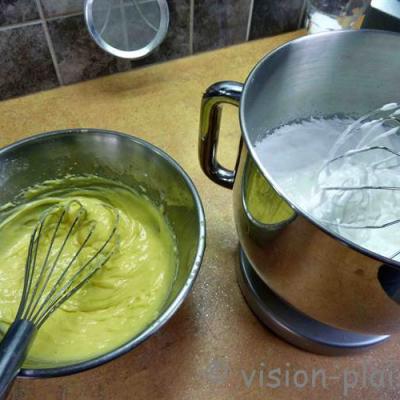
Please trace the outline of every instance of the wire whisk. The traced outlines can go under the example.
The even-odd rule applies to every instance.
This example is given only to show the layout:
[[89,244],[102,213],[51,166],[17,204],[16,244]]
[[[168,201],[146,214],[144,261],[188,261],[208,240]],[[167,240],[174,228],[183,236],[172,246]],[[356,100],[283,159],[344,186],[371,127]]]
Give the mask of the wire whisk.
[[[318,174],[318,183],[315,190],[321,193],[322,202],[333,205],[331,218],[324,218],[321,222],[336,227],[352,229],[382,229],[400,223],[400,218],[392,217],[384,221],[376,204],[387,204],[384,202],[396,201],[396,192],[400,191],[400,182],[396,168],[400,167],[400,152],[395,150],[394,145],[398,142],[400,131],[400,106],[395,103],[391,103],[362,117],[350,125],[341,135],[334,145],[330,155]],[[338,210],[342,213],[340,216]]]
[[101,237],[101,230],[97,229],[99,222],[89,219],[87,212],[83,205],[76,199],[66,203],[53,206],[42,214],[31,235],[26,260],[23,288],[20,304],[15,319],[0,344],[0,399],[5,397],[12,382],[19,371],[37,332],[54,311],[64,303],[89,281],[109,260],[116,251],[118,243],[118,237],[117,232],[119,220],[119,214],[114,208],[108,207],[114,222],[105,237]]

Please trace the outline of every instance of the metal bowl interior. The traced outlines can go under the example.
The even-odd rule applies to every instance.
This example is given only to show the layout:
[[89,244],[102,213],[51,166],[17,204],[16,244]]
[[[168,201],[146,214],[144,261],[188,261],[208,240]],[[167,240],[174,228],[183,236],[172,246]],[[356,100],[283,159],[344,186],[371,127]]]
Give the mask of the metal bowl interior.
[[55,179],[71,175],[92,174],[121,182],[147,194],[153,202],[164,207],[165,214],[176,236],[178,251],[178,269],[176,279],[166,302],[158,317],[141,333],[114,350],[90,360],[82,360],[68,364],[52,364],[34,363],[21,370],[20,376],[31,377],[52,377],[66,375],[96,367],[125,353],[137,346],[155,332],[168,321],[189,293],[199,270],[205,247],[205,218],[200,198],[191,180],[181,167],[168,155],[156,147],[140,139],[116,132],[93,129],[76,129],[72,130],[49,132],[22,140],[0,150],[0,182],[2,189],[0,196],[0,205],[12,201],[21,190],[50,179]]

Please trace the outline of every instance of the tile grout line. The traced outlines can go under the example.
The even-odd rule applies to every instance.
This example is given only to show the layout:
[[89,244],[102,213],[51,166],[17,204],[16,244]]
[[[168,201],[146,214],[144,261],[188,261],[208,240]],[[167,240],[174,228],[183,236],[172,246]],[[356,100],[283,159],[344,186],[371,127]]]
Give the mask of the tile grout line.
[[6,25],[0,27],[0,31],[4,31],[16,28],[20,28],[22,27],[35,25],[40,23],[42,21],[39,19],[35,19],[30,21],[19,23]]
[[49,50],[53,63],[53,64],[59,84],[61,87],[63,85],[63,81],[60,69],[58,63],[53,44],[51,38],[50,33],[48,29],[47,22],[45,18],[42,6],[40,2],[40,0],[35,0],[41,21]]
[[82,11],[76,12],[67,13],[63,14],[56,15],[44,18],[47,21],[52,21],[58,19],[77,16],[83,15],[83,9]]
[[306,0],[303,0],[303,3],[299,14],[299,18],[297,26],[298,30],[299,29],[303,28],[303,23],[306,11]]
[[194,27],[194,0],[190,0],[190,6],[189,25],[189,54],[191,54],[191,56],[194,52],[193,37]]
[[254,0],[251,0],[250,3],[249,10],[249,14],[247,23],[246,36],[246,41],[249,41],[251,26],[252,21],[252,17],[254,5]]
[[49,17],[43,17],[43,19],[39,18],[40,19],[34,19],[29,21],[16,23],[14,24],[10,24],[2,26],[0,26],[0,32],[5,31],[10,29],[26,27],[26,26],[30,26],[41,23],[45,20],[48,21],[52,21],[61,18],[71,17],[75,16],[79,16],[83,14],[83,12],[75,12],[73,13],[67,13],[53,16]]

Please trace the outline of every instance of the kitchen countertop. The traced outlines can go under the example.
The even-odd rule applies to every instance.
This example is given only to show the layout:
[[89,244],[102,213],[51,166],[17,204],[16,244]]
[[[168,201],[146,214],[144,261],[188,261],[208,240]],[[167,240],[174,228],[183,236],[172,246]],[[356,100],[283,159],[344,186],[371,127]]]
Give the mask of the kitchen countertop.
[[[221,80],[244,80],[255,63],[273,48],[300,35],[295,32],[153,66],[7,101],[0,102],[0,146],[35,133],[66,128],[101,128],[130,133],[149,141],[163,149],[178,161],[193,179],[202,197],[207,219],[207,247],[201,271],[190,296],[168,324],[143,344],[123,357],[96,369],[68,377],[44,380],[17,380],[10,398],[14,400],[119,400],[172,399],[176,400],[289,399],[378,399],[396,399],[400,385],[399,336],[362,354],[342,357],[326,357],[303,352],[282,341],[262,326],[246,305],[236,282],[235,266],[238,261],[238,244],[232,214],[232,193],[208,181],[200,169],[197,157],[197,140],[201,93],[212,83]],[[238,112],[232,106],[224,110],[220,147],[221,159],[228,165],[233,165],[239,137]],[[280,368],[279,380],[268,379],[268,373]],[[322,370],[326,380],[317,377],[317,370]],[[259,379],[264,374],[264,388]]]

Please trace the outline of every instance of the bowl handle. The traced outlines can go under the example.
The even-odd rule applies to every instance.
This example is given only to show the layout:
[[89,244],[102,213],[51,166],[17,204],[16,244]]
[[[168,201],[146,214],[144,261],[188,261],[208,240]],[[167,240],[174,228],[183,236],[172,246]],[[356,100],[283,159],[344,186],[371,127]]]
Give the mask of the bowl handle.
[[232,81],[222,81],[214,84],[207,89],[202,98],[200,118],[199,141],[199,158],[201,167],[203,171],[211,180],[224,187],[232,189],[234,182],[242,145],[242,137],[240,140],[239,149],[236,164],[234,170],[230,170],[224,167],[218,162],[216,158],[220,125],[220,121],[222,110],[221,104],[230,104],[238,107],[243,89],[243,84]]

